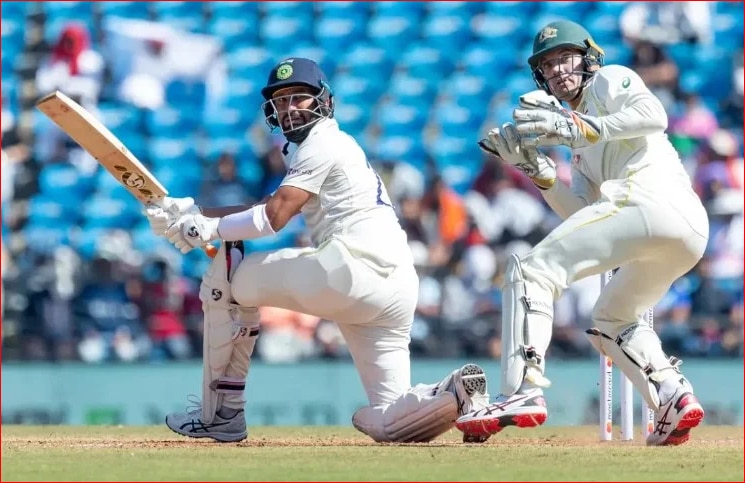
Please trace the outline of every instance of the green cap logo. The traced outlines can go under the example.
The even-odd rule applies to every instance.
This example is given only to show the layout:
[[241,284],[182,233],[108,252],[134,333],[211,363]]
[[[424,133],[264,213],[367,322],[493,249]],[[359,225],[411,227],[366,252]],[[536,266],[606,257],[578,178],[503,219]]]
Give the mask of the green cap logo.
[[622,81],[622,87],[624,88],[628,88],[631,82],[630,78],[628,77],[624,77]]
[[292,74],[293,73],[293,69],[291,65],[289,64],[283,64],[278,67],[276,77],[280,80],[285,80],[289,78]]
[[557,37],[558,31],[557,29],[550,26],[546,26],[540,33],[539,38],[539,43],[543,43],[550,39],[555,38]]

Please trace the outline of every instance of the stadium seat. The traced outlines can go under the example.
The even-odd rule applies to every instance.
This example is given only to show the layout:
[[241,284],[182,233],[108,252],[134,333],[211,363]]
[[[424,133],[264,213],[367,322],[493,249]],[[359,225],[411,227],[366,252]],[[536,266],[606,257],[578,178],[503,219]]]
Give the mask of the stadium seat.
[[458,15],[446,14],[433,14],[426,19],[422,27],[422,37],[423,41],[440,52],[454,63],[460,56],[464,48],[471,40],[470,24],[466,19]]
[[140,219],[141,205],[135,198],[112,198],[108,194],[96,193],[86,201],[81,208],[84,230],[87,231],[98,228],[107,229],[126,229],[130,228]]
[[199,165],[193,141],[191,141],[185,136],[170,138],[154,138],[150,140],[147,146],[148,152],[148,158],[152,167],[157,168],[164,166],[172,166],[187,170],[191,169],[192,165]]
[[382,82],[386,82],[390,76],[394,65],[386,50],[380,47],[372,46],[365,43],[354,43],[352,47],[341,57],[338,68],[347,72],[352,75],[366,78],[372,81]]
[[411,76],[408,72],[396,72],[390,80],[387,93],[405,103],[412,103],[416,101],[427,103],[434,102],[437,92],[437,84],[426,79]]
[[324,17],[314,23],[314,32],[316,41],[320,47],[329,51],[334,49],[341,45],[354,45],[359,41],[364,39],[365,31],[365,24],[361,19],[329,17]]
[[383,48],[392,56],[401,49],[401,47],[408,44],[416,38],[418,34],[418,28],[415,20],[408,16],[398,15],[376,15],[370,20],[367,26],[367,36],[372,44]]
[[95,7],[105,16],[115,16],[132,19],[139,19],[146,20],[150,19],[152,14],[151,7],[152,4],[148,2],[134,1],[117,1],[113,2],[96,2]]
[[[259,36],[262,42],[266,47],[277,59],[285,57],[287,51],[294,47],[298,43],[304,43],[312,40],[313,36],[311,24],[303,19],[303,17],[289,16],[277,14],[271,14],[264,18],[258,25]],[[267,5],[274,2],[266,2]]]

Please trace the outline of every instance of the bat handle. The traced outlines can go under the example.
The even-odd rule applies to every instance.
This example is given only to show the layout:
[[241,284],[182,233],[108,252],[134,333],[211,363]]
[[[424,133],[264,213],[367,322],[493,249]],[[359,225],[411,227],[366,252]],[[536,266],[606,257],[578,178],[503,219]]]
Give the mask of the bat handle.
[[211,258],[213,258],[217,255],[218,249],[218,248],[211,244],[209,244],[205,246],[204,245],[203,249],[207,255]]

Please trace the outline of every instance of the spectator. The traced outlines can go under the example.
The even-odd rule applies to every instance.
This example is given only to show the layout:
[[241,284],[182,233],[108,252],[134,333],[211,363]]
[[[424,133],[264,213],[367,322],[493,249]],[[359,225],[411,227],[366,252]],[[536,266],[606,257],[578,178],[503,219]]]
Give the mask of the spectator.
[[199,203],[204,206],[224,206],[251,205],[259,201],[249,192],[246,181],[240,178],[237,171],[236,161],[234,155],[228,152],[224,152],[220,156],[216,164],[217,172],[215,177],[207,181],[202,188],[199,198]]

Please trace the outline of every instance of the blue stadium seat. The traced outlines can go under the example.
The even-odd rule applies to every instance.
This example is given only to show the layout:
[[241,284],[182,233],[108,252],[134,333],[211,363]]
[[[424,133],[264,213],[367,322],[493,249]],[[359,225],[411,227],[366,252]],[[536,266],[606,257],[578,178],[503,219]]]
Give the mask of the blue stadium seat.
[[351,135],[356,138],[362,135],[368,123],[370,113],[357,105],[346,102],[340,102],[335,108],[334,118],[338,121],[340,128]]
[[194,196],[197,192],[203,180],[202,169],[200,165],[196,163],[187,163],[178,165],[166,164],[154,167],[153,173],[156,177],[169,191],[171,196],[177,197]]
[[94,177],[94,189],[96,193],[106,194],[109,198],[128,200],[132,198],[132,194],[120,184],[119,179],[102,167],[100,167],[97,171]]
[[[313,38],[312,25],[302,17],[290,16],[286,16],[278,14],[267,15],[258,26],[259,36],[264,46],[278,58],[282,58],[286,56],[286,52],[292,48],[298,43],[310,42]],[[269,4],[274,2],[266,2]]]
[[133,106],[117,103],[100,103],[97,107],[100,119],[106,127],[110,129],[113,133],[118,134],[127,131],[139,131],[143,115],[140,110]]
[[431,15],[455,15],[467,19],[482,12],[484,9],[484,2],[456,1],[438,1],[436,2],[426,2],[425,4],[427,12]]
[[261,47],[242,47],[235,50],[229,51],[226,56],[227,63],[230,70],[231,76],[236,75],[243,78],[252,79],[266,79],[270,70],[280,59],[274,58],[270,52]]
[[235,18],[219,16],[213,17],[206,27],[206,33],[216,36],[222,41],[225,51],[229,51],[239,49],[248,45],[256,45],[258,38],[258,32],[255,27],[258,22],[258,16],[250,16],[241,15]]
[[199,165],[196,152],[193,141],[190,140],[188,136],[182,136],[173,138],[154,138],[149,141],[148,146],[148,158],[152,166],[157,169],[162,166],[172,166],[187,170],[192,169],[192,165]]
[[89,194],[92,188],[92,180],[81,175],[79,171],[73,166],[69,164],[47,164],[41,170],[39,176],[39,184],[40,192],[44,195],[58,199],[71,199],[82,200]]
[[62,197],[51,194],[38,194],[30,198],[28,208],[29,222],[37,226],[45,226],[49,227],[58,226],[74,226],[77,222],[79,218],[82,198],[70,197]]
[[3,2],[2,7],[2,17],[4,22],[7,19],[18,21],[23,21],[26,15],[29,11],[31,6],[36,6],[29,2]]
[[[474,133],[478,131],[486,116],[484,109],[470,109],[465,107],[454,99],[446,99],[433,107],[432,111],[435,125],[439,127],[439,135],[443,135],[447,137],[467,136],[467,133]],[[488,99],[484,99],[482,104],[488,104]]]
[[478,39],[484,39],[484,45],[488,45],[496,53],[500,51],[507,54],[512,49],[500,49],[499,47],[505,42],[516,43],[528,41],[530,35],[524,27],[525,18],[517,16],[490,14],[485,14],[473,20],[473,35]]
[[446,95],[451,96],[463,107],[474,110],[482,109],[484,104],[488,102],[491,97],[491,92],[483,76],[464,73],[460,72],[456,72],[444,82],[440,84],[440,93]]
[[551,1],[549,2],[540,2],[540,13],[545,15],[547,14],[556,15],[568,20],[579,21],[588,13],[594,4],[590,2],[576,1]]
[[85,1],[56,1],[54,2],[41,2],[48,21],[51,19],[65,19],[69,21],[82,21],[87,23],[93,19],[93,2]]
[[415,101],[430,103],[434,101],[437,94],[437,83],[434,83],[425,78],[415,77],[406,72],[396,72],[390,80],[387,93],[392,96],[406,103],[411,103]]
[[255,2],[238,1],[234,2],[230,1],[219,1],[211,2],[206,2],[206,8],[211,14],[213,18],[220,18],[237,19],[244,18],[251,19],[258,18],[259,14],[259,3]]
[[428,120],[428,103],[422,103],[418,105],[407,105],[399,104],[395,99],[381,103],[378,107],[376,121],[380,128],[383,135],[388,137],[399,136],[417,136],[421,132]]
[[111,229],[129,229],[139,220],[141,209],[140,203],[134,197],[126,198],[113,198],[105,194],[97,193],[91,197],[83,204],[82,209],[83,225],[85,230],[104,228]]
[[200,108],[204,106],[206,95],[206,84],[201,81],[191,81],[183,79],[174,79],[165,85],[165,93],[166,103],[175,106],[182,108],[187,108],[184,106],[191,106],[195,108]]
[[222,136],[229,137],[242,138],[249,127],[257,111],[247,112],[244,106],[233,106],[220,109],[214,109],[209,111],[202,121],[202,125],[205,133],[208,137],[217,137]]
[[155,110],[148,110],[144,117],[144,123],[146,130],[151,136],[158,137],[168,137],[189,136],[197,127],[199,120],[181,110],[171,107],[166,106]]
[[52,226],[41,226],[29,222],[21,231],[29,252],[44,254],[51,254],[61,246],[70,246],[70,234],[71,228],[60,224]]
[[376,14],[369,22],[367,26],[367,35],[369,40],[372,44],[383,48],[392,55],[400,51],[401,47],[408,44],[416,38],[418,34],[418,27],[415,20],[411,16],[384,14],[384,15]]
[[523,19],[527,19],[537,11],[540,6],[540,2],[510,1],[500,1],[498,2],[485,2],[485,13],[489,15],[515,17]]
[[277,15],[300,19],[312,18],[314,14],[313,2],[278,1],[272,1],[270,2],[260,2],[259,8],[266,16]]
[[373,46],[363,42],[351,44],[352,45],[341,58],[337,68],[343,69],[353,76],[363,77],[373,81],[382,82],[386,82],[390,75],[394,65],[385,48]]
[[425,43],[439,50],[449,59],[457,59],[460,55],[463,49],[471,40],[471,35],[470,26],[468,20],[460,16],[445,14],[439,15],[435,14],[428,17],[425,21],[422,27],[422,37]]
[[592,6],[596,9],[594,13],[601,15],[607,14],[619,17],[628,6],[632,2],[624,1],[605,1],[603,2],[595,2]]
[[194,18],[199,17],[203,17],[206,11],[205,4],[209,2],[195,1],[168,1],[166,2],[152,2],[151,7],[157,16],[157,18],[189,17]]
[[363,108],[370,109],[375,104],[385,88],[385,86],[366,78],[344,73],[340,73],[335,76],[331,82],[337,97],[341,102],[358,105]]
[[418,169],[423,170],[427,156],[425,149],[419,136],[395,136],[391,137],[381,137],[375,142],[370,144],[368,153],[370,157],[376,160],[399,160],[407,162]]
[[603,48],[612,45],[622,43],[622,36],[618,16],[607,14],[596,15],[591,16],[584,26],[590,33],[595,41]]
[[743,16],[742,3],[740,3],[740,10],[738,15],[726,13],[718,13],[713,15],[711,24],[713,28],[715,45],[732,50],[743,48]]
[[429,145],[431,155],[444,181],[458,193],[465,193],[470,187],[480,168],[481,156],[475,143],[463,136],[455,137],[438,136],[433,143]]
[[425,2],[391,1],[375,1],[377,2],[372,2],[375,15],[392,16],[420,17],[424,14],[425,6]]
[[314,3],[317,12],[320,18],[342,18],[353,19],[357,21],[366,21],[370,14],[371,6],[370,2],[348,1],[320,1]]
[[454,67],[453,60],[447,58],[437,49],[431,47],[424,43],[418,43],[412,45],[402,54],[398,65],[414,77],[426,79],[436,82],[448,75]]
[[[301,57],[310,59],[316,62],[326,74],[330,79],[336,68],[338,60],[337,56],[328,54],[334,51],[325,49],[311,43],[299,44],[288,50],[284,55],[286,57]],[[268,76],[268,70],[261,78],[262,86]]]
[[94,5],[106,16],[115,16],[132,19],[139,19],[146,20],[151,18],[151,3],[139,1],[116,1],[114,2],[98,2]]
[[354,45],[365,37],[365,22],[361,19],[328,17],[324,17],[314,23],[315,37],[316,41],[320,47],[330,51],[342,46],[347,46]]

